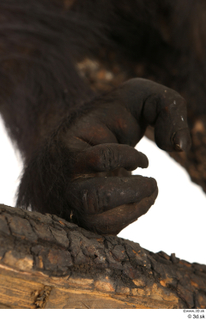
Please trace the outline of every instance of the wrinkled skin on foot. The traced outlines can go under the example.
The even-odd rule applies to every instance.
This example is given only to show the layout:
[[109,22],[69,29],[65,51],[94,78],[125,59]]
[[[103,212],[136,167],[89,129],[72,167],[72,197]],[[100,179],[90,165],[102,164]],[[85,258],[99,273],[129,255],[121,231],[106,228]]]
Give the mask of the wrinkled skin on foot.
[[25,170],[19,190],[18,205],[31,208],[43,212],[49,212],[60,216],[85,228],[101,234],[116,234],[147,212],[157,196],[158,192],[156,181],[152,178],[148,178],[137,175],[131,176],[130,172],[138,167],[147,168],[148,160],[146,156],[133,148],[143,136],[148,125],[154,126],[156,144],[162,149],[168,151],[186,151],[190,146],[190,137],[188,128],[185,101],[179,94],[172,90],[148,80],[140,79],[131,79],[117,89],[91,102],[83,114],[65,119],[59,127],[48,139],[44,146],[37,151]]

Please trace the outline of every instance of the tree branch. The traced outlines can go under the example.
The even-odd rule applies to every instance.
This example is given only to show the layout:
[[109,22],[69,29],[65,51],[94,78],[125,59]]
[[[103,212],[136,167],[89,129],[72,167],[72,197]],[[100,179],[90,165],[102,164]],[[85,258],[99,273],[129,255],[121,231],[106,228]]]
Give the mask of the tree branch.
[[206,265],[192,264],[177,258],[173,255],[169,256],[163,252],[155,254],[142,248],[136,243],[113,236],[102,236],[89,232],[54,215],[47,214],[45,215],[16,208],[0,205],[0,308],[19,308],[206,308]]

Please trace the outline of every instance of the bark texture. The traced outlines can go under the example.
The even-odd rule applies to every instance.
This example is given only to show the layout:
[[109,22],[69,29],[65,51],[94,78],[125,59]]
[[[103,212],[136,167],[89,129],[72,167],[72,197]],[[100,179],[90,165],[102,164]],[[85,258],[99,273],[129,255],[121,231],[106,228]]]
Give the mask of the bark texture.
[[0,308],[7,308],[206,308],[206,266],[195,263],[191,264],[177,258],[173,253],[170,257],[163,251],[155,254],[142,248],[136,243],[113,236],[102,236],[89,232],[54,215],[32,212],[0,205]]

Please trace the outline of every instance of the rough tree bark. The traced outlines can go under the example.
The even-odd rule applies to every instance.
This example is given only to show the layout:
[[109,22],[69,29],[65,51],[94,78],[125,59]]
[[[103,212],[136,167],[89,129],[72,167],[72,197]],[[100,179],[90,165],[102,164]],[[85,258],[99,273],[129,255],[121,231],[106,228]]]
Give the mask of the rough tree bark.
[[177,258],[173,254],[169,256],[163,252],[155,254],[142,248],[136,243],[113,236],[102,236],[89,232],[54,215],[37,213],[10,207],[0,204],[0,308],[206,308],[206,266],[195,263],[191,264]]

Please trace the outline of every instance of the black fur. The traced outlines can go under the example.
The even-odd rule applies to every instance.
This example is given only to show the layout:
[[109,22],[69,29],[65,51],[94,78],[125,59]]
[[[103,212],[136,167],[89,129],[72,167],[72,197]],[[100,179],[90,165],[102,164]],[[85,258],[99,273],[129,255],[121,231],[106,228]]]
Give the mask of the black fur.
[[118,61],[130,61],[130,68],[137,63],[141,63],[145,66],[143,77],[151,78],[175,89],[188,99],[191,114],[196,107],[200,114],[205,113],[206,90],[205,82],[206,66],[205,58],[206,32],[206,24],[204,20],[206,9],[205,1],[197,0],[118,0],[95,0],[91,1],[79,0],[70,1],[58,0],[0,0],[0,111],[12,140],[20,150],[25,163],[25,171],[19,191],[18,205],[46,212],[47,211],[62,215],[70,206],[65,194],[70,186],[67,179],[71,178],[71,169],[73,161],[73,157],[61,142],[63,127],[73,123],[91,108],[91,102],[98,96],[78,73],[76,63],[87,57],[98,59],[101,47],[116,52]]

